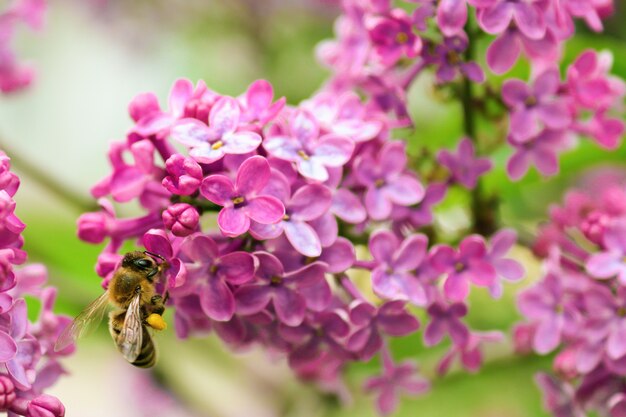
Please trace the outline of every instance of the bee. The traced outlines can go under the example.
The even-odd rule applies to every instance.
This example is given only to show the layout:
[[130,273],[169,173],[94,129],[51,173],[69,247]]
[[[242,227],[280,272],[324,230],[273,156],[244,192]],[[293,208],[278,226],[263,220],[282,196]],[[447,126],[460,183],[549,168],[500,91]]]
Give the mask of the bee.
[[134,251],[125,254],[119,266],[114,273],[107,290],[99,297],[87,306],[60,335],[55,345],[55,351],[63,349],[85,334],[92,324],[100,322],[109,304],[113,304],[117,309],[109,313],[109,331],[117,348],[126,360],[134,366],[145,368],[153,366],[156,361],[156,349],[148,329],[162,330],[166,327],[162,317],[167,299],[156,292],[155,285],[162,272],[168,268],[168,264],[162,256],[146,251]]

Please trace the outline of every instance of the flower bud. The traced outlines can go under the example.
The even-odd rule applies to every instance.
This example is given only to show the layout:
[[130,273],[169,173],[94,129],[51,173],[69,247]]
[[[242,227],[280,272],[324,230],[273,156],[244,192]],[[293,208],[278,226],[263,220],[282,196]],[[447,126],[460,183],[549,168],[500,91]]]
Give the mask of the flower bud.
[[168,174],[162,181],[163,186],[169,191],[178,195],[191,195],[197,191],[203,178],[202,168],[195,160],[178,154],[173,154],[166,162],[166,169]]
[[6,375],[0,375],[0,411],[5,411],[9,409],[16,397],[15,391],[15,387],[13,383],[10,378]]
[[143,117],[151,113],[155,112],[160,111],[160,108],[157,97],[152,93],[143,93],[138,95],[133,99],[129,105],[128,110],[131,117],[136,123]]
[[77,222],[78,230],[78,237],[82,240],[91,243],[97,244],[102,242],[107,235],[107,216],[101,212],[89,212],[91,213],[86,213],[80,216]]
[[175,235],[182,237],[186,236],[197,230],[199,219],[199,212],[192,206],[185,203],[179,203],[171,206],[162,213],[164,225]]
[[65,417],[65,409],[62,403],[55,397],[43,394],[35,398],[28,404],[26,417]]

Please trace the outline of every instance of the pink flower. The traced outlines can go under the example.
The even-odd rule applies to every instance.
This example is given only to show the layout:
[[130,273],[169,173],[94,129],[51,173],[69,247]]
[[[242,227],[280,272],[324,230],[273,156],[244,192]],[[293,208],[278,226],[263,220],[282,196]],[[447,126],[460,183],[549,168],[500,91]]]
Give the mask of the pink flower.
[[385,15],[373,17],[365,21],[369,31],[370,39],[377,55],[384,66],[390,66],[395,64],[398,60],[404,56],[412,58],[418,55],[422,47],[422,40],[412,32],[412,21],[403,9],[392,9]]
[[477,285],[489,287],[495,283],[497,276],[495,268],[491,263],[488,257],[487,249],[483,237],[476,235],[472,235],[467,237],[460,243],[458,252],[446,245],[437,245],[432,248],[431,257],[431,261],[433,266],[437,271],[446,275],[446,279],[444,285],[444,292],[447,297],[454,301],[462,301],[466,299],[469,293],[469,283],[471,282]]
[[431,385],[424,379],[415,376],[417,369],[416,365],[409,361],[396,365],[393,361],[387,349],[383,349],[382,359],[383,365],[383,373],[379,376],[371,377],[365,382],[364,386],[365,392],[377,392],[377,409],[380,414],[384,416],[392,414],[398,406],[400,392],[412,395],[419,395],[428,391]]
[[526,142],[539,133],[544,126],[553,130],[560,130],[568,128],[573,120],[564,98],[559,94],[560,80],[558,69],[552,68],[543,72],[536,78],[531,86],[527,85],[520,80],[514,79],[507,80],[502,87],[502,98],[511,111],[509,132],[512,138],[519,143]]
[[314,117],[308,112],[304,110],[297,110],[290,116],[289,127],[289,135],[269,136],[263,143],[264,148],[274,157],[289,161],[295,162],[299,173],[305,177],[316,181],[323,182],[327,180],[329,176],[327,168],[343,166],[350,158],[354,149],[354,142],[346,137],[330,134],[319,137],[319,127]]
[[427,237],[423,235],[411,235],[401,242],[390,231],[380,231],[373,233],[368,244],[374,259],[376,266],[372,271],[372,288],[378,296],[391,300],[408,300],[417,305],[425,305],[427,301],[425,290],[419,280],[412,271],[416,270],[426,257],[427,243]]
[[544,37],[546,32],[546,24],[542,0],[530,0],[526,1],[508,0],[469,0],[470,3],[474,3],[478,9],[478,21],[482,29],[491,34],[499,34],[505,31],[513,21],[519,30],[526,38],[538,40]]
[[305,317],[306,310],[321,311],[328,305],[331,295],[331,291],[324,277],[325,265],[318,261],[292,272],[286,273],[280,261],[274,256],[265,252],[258,252],[254,254],[259,259],[259,267],[256,273],[257,281],[240,287],[235,292],[235,297],[237,301],[237,313],[245,315],[255,314],[263,310],[271,302],[280,321],[288,326],[297,326],[301,324]]
[[405,207],[417,203],[424,197],[424,189],[420,182],[411,175],[405,172],[407,161],[404,142],[386,142],[376,157],[370,154],[361,155],[355,162],[355,171],[356,177],[360,183],[367,187],[365,195],[365,206],[370,217],[375,220],[381,220],[387,218],[391,213],[394,203]]
[[258,121],[263,126],[276,117],[283,109],[287,99],[283,97],[272,103],[274,93],[272,85],[267,80],[257,80],[250,85],[244,95],[240,98],[242,110],[241,119],[242,122]]
[[527,56],[532,62],[541,61],[554,62],[558,54],[558,41],[549,29],[541,38],[533,38],[529,37],[515,27],[510,27],[499,34],[496,40],[491,43],[487,51],[487,64],[492,71],[497,74],[505,74],[515,63],[523,50]]
[[223,207],[218,216],[218,224],[222,233],[230,237],[238,236],[248,231],[251,219],[262,224],[273,224],[281,220],[285,214],[285,209],[281,201],[271,195],[259,195],[267,183],[270,177],[270,168],[266,159],[260,156],[254,156],[247,159],[239,168],[234,185],[229,178],[223,175],[212,175],[205,178],[200,186],[200,193],[210,201]]
[[473,143],[469,138],[463,138],[459,144],[457,155],[445,150],[440,151],[437,156],[438,162],[449,169],[452,174],[452,180],[461,184],[466,188],[471,189],[475,188],[479,177],[491,169],[492,165],[491,161],[487,158],[476,158]]
[[285,214],[279,223],[267,225],[253,223],[250,230],[252,235],[259,239],[269,239],[278,237],[284,232],[288,240],[295,249],[303,255],[311,257],[321,256],[322,245],[319,235],[309,222],[318,219],[328,211],[331,205],[331,193],[328,188],[320,184],[308,184],[301,187],[291,196],[286,180],[278,180],[274,188],[273,195],[283,201],[285,206]]
[[173,127],[171,131],[171,138],[191,148],[189,155],[201,163],[212,163],[219,160],[226,154],[246,154],[256,150],[261,143],[262,139],[258,133],[245,130],[239,130],[241,111],[239,104],[234,98],[224,96],[212,106],[209,116],[209,126],[197,119],[187,118],[179,120]]
[[447,332],[455,346],[465,346],[468,342],[470,333],[467,327],[461,320],[467,313],[468,310],[466,305],[462,303],[458,303],[448,304],[442,300],[431,303],[427,311],[431,319],[426,328],[424,334],[424,341],[427,346],[434,346],[441,342]]
[[387,302],[378,308],[366,302],[360,301],[354,301],[350,306],[349,314],[351,323],[356,326],[356,330],[351,334],[347,342],[346,346],[348,350],[356,352],[361,360],[368,361],[380,350],[383,345],[383,340],[382,335],[399,336],[406,336],[418,330],[419,326],[419,322],[413,315],[406,311],[404,302],[400,301],[391,301]]

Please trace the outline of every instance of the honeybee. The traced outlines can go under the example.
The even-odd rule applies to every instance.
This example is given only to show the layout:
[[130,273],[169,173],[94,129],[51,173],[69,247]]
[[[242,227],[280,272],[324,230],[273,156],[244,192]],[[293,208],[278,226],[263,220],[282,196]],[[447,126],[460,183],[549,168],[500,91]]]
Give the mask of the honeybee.
[[61,350],[83,335],[92,324],[100,322],[109,304],[115,305],[117,309],[109,313],[109,330],[117,348],[126,360],[134,366],[146,368],[153,366],[156,361],[156,349],[147,327],[157,330],[165,329],[165,323],[161,317],[165,309],[167,293],[165,298],[156,292],[155,285],[162,272],[169,266],[162,256],[146,251],[134,251],[125,254],[120,265],[114,273],[107,290],[99,297],[87,306],[61,334],[55,345],[55,350]]

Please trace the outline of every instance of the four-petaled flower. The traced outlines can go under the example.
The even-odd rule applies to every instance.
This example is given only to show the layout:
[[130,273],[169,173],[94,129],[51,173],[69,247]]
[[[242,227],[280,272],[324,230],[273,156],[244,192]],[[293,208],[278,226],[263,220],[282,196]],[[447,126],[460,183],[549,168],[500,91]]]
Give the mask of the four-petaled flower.
[[329,176],[327,168],[343,166],[350,158],[354,149],[354,142],[346,137],[330,133],[319,137],[319,128],[318,123],[313,116],[307,110],[297,110],[290,116],[288,134],[270,136],[265,139],[263,146],[271,156],[296,163],[299,174],[309,179],[321,182],[326,181]]
[[268,195],[259,195],[267,183],[270,177],[270,167],[267,161],[262,156],[255,156],[245,160],[239,168],[234,185],[228,177],[217,174],[206,177],[201,184],[200,193],[210,201],[223,207],[218,216],[218,224],[222,233],[230,237],[238,236],[248,231],[251,219],[262,224],[270,224],[279,222],[285,215],[285,209],[282,202],[275,197]]
[[438,162],[449,169],[452,175],[452,180],[461,184],[466,188],[471,189],[475,188],[479,177],[488,171],[492,168],[492,162],[487,158],[476,158],[473,143],[469,138],[465,138],[460,141],[456,155],[446,150],[440,151],[437,157]]
[[427,239],[426,235],[411,235],[401,242],[397,238],[392,232],[383,230],[374,233],[369,242],[369,247],[377,266],[372,271],[372,286],[375,293],[381,297],[392,300],[408,300],[417,305],[425,305],[427,301],[426,293],[420,281],[411,271],[415,270],[426,257]]
[[446,275],[446,279],[444,285],[444,293],[450,300],[457,301],[462,301],[466,299],[469,292],[469,283],[472,282],[476,285],[488,287],[493,285],[497,277],[496,271],[487,256],[487,250],[483,237],[476,235],[472,235],[462,240],[460,244],[458,252],[449,246],[443,245],[437,245],[432,249],[431,258],[432,265],[437,271]]
[[294,271],[286,273],[281,262],[272,254],[265,252],[257,252],[253,254],[258,258],[259,266],[256,272],[257,280],[238,288],[234,294],[237,301],[236,311],[240,314],[249,315],[261,312],[271,302],[280,321],[289,326],[298,326],[304,321],[306,310],[321,311],[329,304],[331,296],[331,290],[325,278],[326,265],[318,261]]
[[398,364],[394,363],[387,349],[383,347],[383,354],[382,358],[383,366],[383,373],[379,376],[368,378],[364,385],[365,392],[377,392],[377,408],[380,414],[384,416],[389,415],[398,407],[399,395],[402,392],[412,395],[419,395],[429,391],[430,385],[426,380],[416,376],[417,368],[413,362],[408,361]]
[[246,154],[256,150],[261,143],[262,139],[258,133],[247,130],[239,130],[241,111],[239,104],[233,97],[221,97],[213,106],[210,111],[208,125],[196,119],[190,118],[181,119],[171,129],[172,138],[185,145],[190,147],[189,155],[201,163],[212,163],[219,160],[226,154]]
[[407,157],[404,143],[399,141],[385,143],[379,153],[377,158],[370,154],[362,155],[355,163],[355,173],[358,181],[366,187],[365,204],[369,216],[374,220],[382,220],[390,215],[394,204],[405,206],[416,204],[424,197],[424,189],[420,182],[414,177],[405,172]]

